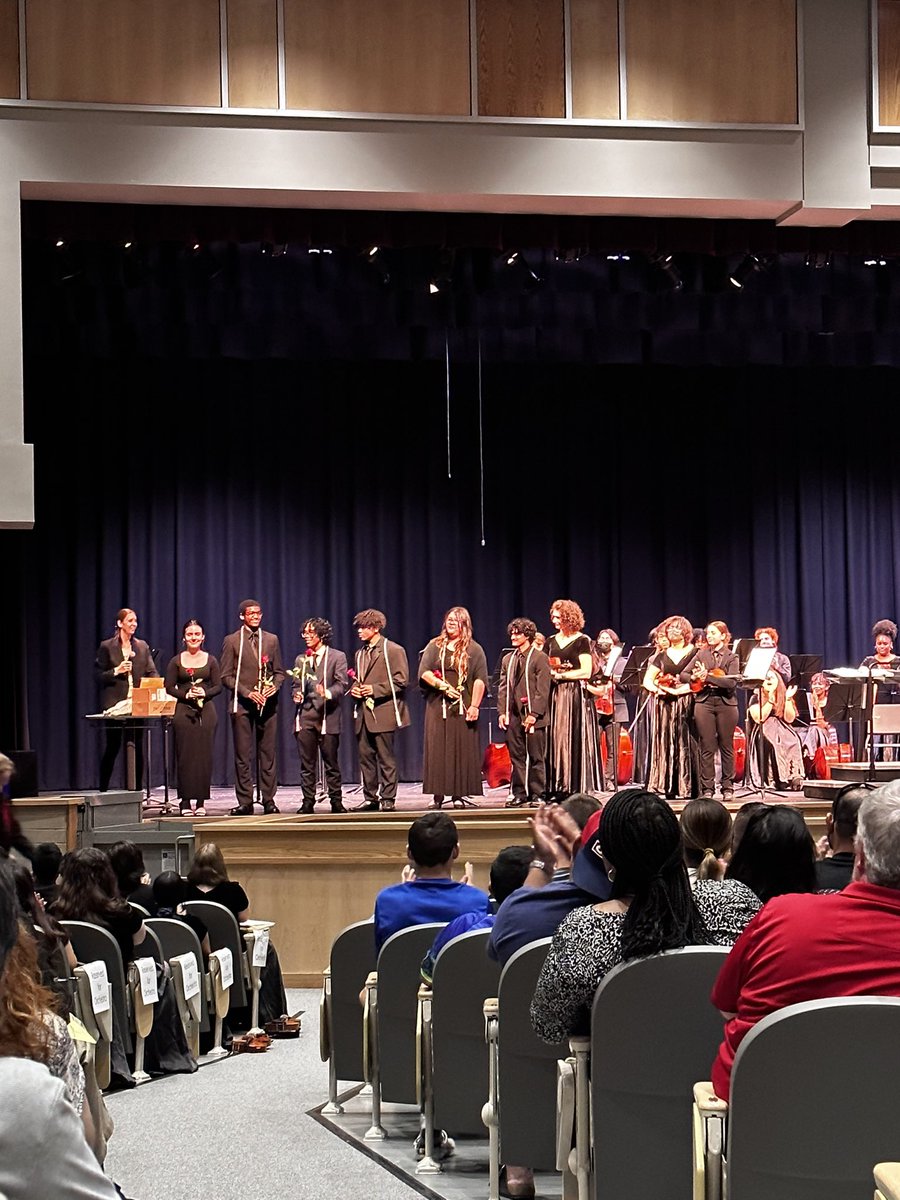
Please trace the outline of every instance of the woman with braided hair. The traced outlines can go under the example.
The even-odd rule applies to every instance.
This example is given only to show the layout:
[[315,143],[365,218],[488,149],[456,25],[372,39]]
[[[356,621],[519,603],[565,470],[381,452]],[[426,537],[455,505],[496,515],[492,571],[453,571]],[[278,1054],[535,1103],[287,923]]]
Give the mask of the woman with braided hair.
[[584,870],[603,871],[613,887],[608,901],[575,909],[565,918],[555,934],[537,984],[531,1007],[531,1021],[539,1037],[550,1043],[589,1032],[591,1007],[598,984],[613,967],[623,962],[695,944],[732,945],[761,904],[749,888],[705,890],[693,895],[685,866],[679,821],[668,804],[652,793],[634,788],[617,792],[603,810],[597,834],[598,845],[590,849],[583,846],[575,861],[579,866],[578,886],[585,887]]

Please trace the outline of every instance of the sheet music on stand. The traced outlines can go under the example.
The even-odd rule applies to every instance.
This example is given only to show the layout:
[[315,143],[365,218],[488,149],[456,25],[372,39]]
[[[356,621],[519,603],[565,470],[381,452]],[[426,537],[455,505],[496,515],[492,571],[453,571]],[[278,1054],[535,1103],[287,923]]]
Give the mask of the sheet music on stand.
[[754,638],[748,637],[735,639],[733,643],[732,650],[738,657],[740,667],[742,674],[748,658],[753,650],[758,647],[758,640]]
[[763,648],[755,645],[750,651],[743,666],[741,679],[743,686],[756,687],[761,687],[773,663],[777,651],[773,648]]

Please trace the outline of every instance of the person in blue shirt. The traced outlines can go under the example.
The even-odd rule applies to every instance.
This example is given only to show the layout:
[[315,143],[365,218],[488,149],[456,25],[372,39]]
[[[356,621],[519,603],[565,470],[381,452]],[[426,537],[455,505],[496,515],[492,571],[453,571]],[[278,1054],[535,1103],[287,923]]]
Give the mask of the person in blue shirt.
[[447,924],[438,935],[423,961],[420,974],[426,983],[431,984],[435,960],[445,945],[463,934],[492,927],[497,909],[505,899],[524,884],[533,855],[532,847],[525,845],[511,845],[502,849],[491,864],[489,896],[493,907],[486,913],[471,912],[462,914]]
[[413,823],[408,832],[407,854],[409,865],[404,872],[404,882],[382,889],[376,898],[374,912],[375,946],[378,953],[391,935],[410,926],[435,922],[446,923],[465,913],[487,914],[490,900],[485,892],[470,885],[466,875],[459,883],[451,878],[452,867],[459,854],[458,832],[454,821],[442,811],[427,812]]

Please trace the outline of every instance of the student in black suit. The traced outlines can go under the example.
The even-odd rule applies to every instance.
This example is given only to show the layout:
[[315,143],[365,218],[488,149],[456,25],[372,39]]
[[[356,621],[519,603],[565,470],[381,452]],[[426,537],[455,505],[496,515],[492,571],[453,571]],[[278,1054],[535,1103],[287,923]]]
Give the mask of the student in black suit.
[[263,810],[266,814],[278,812],[274,797],[277,787],[276,769],[277,707],[279,690],[285,677],[278,636],[261,629],[262,608],[257,600],[247,599],[240,604],[241,628],[224,639],[221,657],[221,682],[233,695],[230,707],[234,747],[235,788],[238,805],[231,810],[231,815],[253,815],[253,784],[250,769],[251,746],[255,739]]
[[706,628],[706,644],[697,651],[688,670],[681,674],[682,682],[689,682],[696,693],[694,699],[694,721],[699,741],[700,796],[713,798],[715,790],[715,753],[720,752],[722,801],[734,799],[734,735],[738,717],[736,690],[739,665],[737,656],[729,648],[730,632],[724,621],[709,622]]
[[332,812],[346,812],[342,802],[342,784],[338,756],[341,717],[340,700],[347,687],[347,660],[343,652],[331,647],[332,627],[330,622],[319,616],[304,620],[301,632],[308,650],[295,659],[293,698],[298,707],[294,726],[301,766],[302,813],[313,813],[316,796],[317,752],[321,752],[325,773],[325,780]]
[[506,731],[511,767],[511,783],[512,797],[507,802],[507,808],[540,802],[546,787],[546,737],[551,681],[549,660],[546,654],[534,645],[536,627],[534,622],[525,618],[515,618],[508,626],[508,633],[513,649],[502,659],[498,692],[498,723]]
[[405,649],[396,642],[390,642],[382,635],[387,619],[380,610],[368,609],[356,614],[354,621],[362,647],[356,652],[355,675],[349,693],[355,700],[353,713],[365,802],[355,811],[379,811],[379,777],[380,779],[380,811],[394,811],[397,793],[398,776],[393,744],[395,730],[410,725],[404,694],[408,681],[408,661]]
[[[99,689],[100,711],[104,712],[129,696],[134,683],[145,677],[158,675],[149,644],[134,636],[138,623],[137,614],[129,608],[121,608],[116,616],[116,631],[113,637],[101,642],[95,659],[95,675]],[[140,787],[143,779],[143,749],[141,737],[135,738],[135,732],[110,723],[106,729],[106,744],[100,767],[100,792],[108,791],[113,769],[124,740],[134,745],[135,778],[136,786]]]

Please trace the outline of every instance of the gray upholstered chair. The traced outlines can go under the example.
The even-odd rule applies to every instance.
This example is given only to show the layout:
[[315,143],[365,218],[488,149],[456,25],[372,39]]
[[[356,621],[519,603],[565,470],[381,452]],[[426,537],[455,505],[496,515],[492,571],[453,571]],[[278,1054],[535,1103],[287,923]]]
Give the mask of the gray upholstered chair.
[[695,1198],[735,1200],[872,1200],[874,1165],[900,1157],[900,1078],[895,1051],[900,1044],[900,998],[870,996],[820,1000],[793,1005],[769,1015],[755,1025],[738,1047],[731,1075],[730,1103],[717,1100],[708,1082],[695,1085]]
[[322,1112],[337,1115],[343,1111],[338,1099],[338,1080],[364,1081],[366,1077],[363,1056],[363,1014],[359,999],[368,977],[375,967],[374,920],[370,918],[350,925],[339,933],[332,944],[328,966],[323,973],[323,988],[320,1003],[320,1058],[329,1065],[329,1100]]

